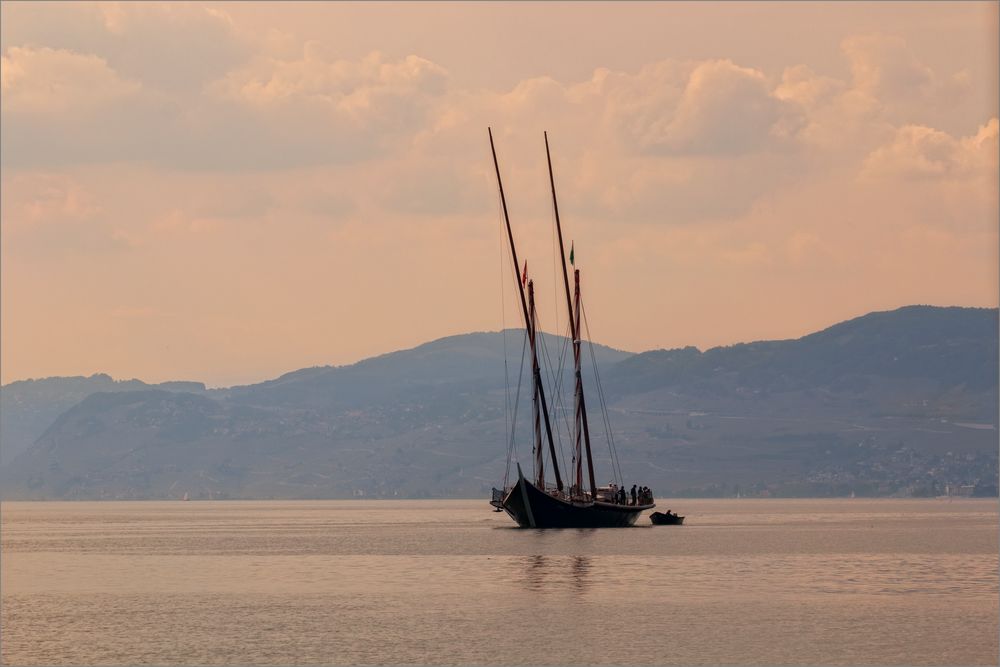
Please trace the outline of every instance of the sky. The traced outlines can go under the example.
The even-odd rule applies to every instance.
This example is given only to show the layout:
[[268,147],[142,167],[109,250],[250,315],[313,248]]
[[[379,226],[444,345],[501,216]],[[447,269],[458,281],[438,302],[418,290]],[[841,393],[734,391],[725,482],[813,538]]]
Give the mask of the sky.
[[630,351],[797,337],[852,317],[911,304],[998,306],[998,3],[945,2],[755,3],[55,3],[4,2],[0,7],[2,84],[0,102],[0,381],[106,372],[119,379],[198,380],[215,387],[256,382],[307,366],[348,363],[449,335],[521,325],[487,134],[493,128],[518,253],[536,284],[542,328],[560,334],[566,330],[543,139],[548,130],[565,241],[574,244],[591,338]]

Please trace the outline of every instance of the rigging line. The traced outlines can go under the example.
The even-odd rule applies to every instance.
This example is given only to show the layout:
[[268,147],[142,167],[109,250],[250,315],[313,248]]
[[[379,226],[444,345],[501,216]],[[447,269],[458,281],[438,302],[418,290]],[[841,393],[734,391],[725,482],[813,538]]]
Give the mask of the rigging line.
[[571,439],[571,429],[569,425],[568,417],[565,413],[565,403],[562,395],[563,389],[562,389],[565,376],[565,362],[567,346],[567,341],[563,339],[561,345],[561,351],[558,360],[558,364],[555,377],[555,383],[554,400],[562,401],[562,406],[563,418],[566,423],[567,431],[567,439]]
[[[553,283],[553,303],[555,315],[555,326],[554,331],[560,331],[559,322],[559,314],[557,285],[556,262],[552,261]],[[556,233],[554,213],[550,210],[550,224],[552,248],[552,255],[554,259],[557,255],[556,244]]]
[[[567,340],[563,341],[562,348],[559,355],[559,364],[556,376],[556,389],[557,395],[562,396],[564,375],[566,367],[567,351],[572,342],[573,334],[570,322],[566,322],[566,327],[570,332]],[[555,209],[549,211],[549,227],[552,231],[552,257],[558,256],[556,229]],[[554,305],[559,303],[558,277],[556,273],[556,263],[552,262],[552,301]],[[573,429],[569,422],[569,416],[566,412],[564,403],[562,413],[566,428],[566,438],[572,445],[573,437]],[[555,331],[559,331],[559,307],[555,306],[556,326]]]
[[[556,388],[555,393],[558,397],[558,409],[562,419],[557,419],[557,423],[560,424],[560,428],[564,428],[565,442],[572,442],[572,428],[569,422],[569,412],[566,407],[565,398],[562,387],[564,376],[564,371],[562,367],[562,362],[557,371]],[[566,454],[562,449],[564,462]]]
[[589,327],[589,323],[584,302],[581,298],[581,309],[585,328],[587,332],[588,346],[594,369],[595,381],[598,391],[604,425],[612,461],[613,474],[615,474],[624,486],[624,478],[621,471],[620,462],[617,455],[617,449],[614,442],[613,432],[611,428],[606,399],[604,394],[593,346],[593,339]]
[[[561,401],[561,397],[553,388],[551,377],[553,367],[545,340],[546,336],[543,334],[536,337],[536,348],[540,344],[542,351],[542,364],[546,369],[549,377],[541,380],[547,383],[554,409],[558,412],[565,412],[563,404],[560,408]],[[557,447],[564,470],[566,469],[566,456],[561,437],[561,432],[558,426],[558,419],[556,419],[556,434],[558,442]]]
[[[516,445],[516,421],[519,403],[523,377],[524,365],[528,341],[528,334],[526,329],[522,345],[522,351],[515,399],[513,406],[512,424],[508,448],[508,460],[512,457],[517,461]],[[507,488],[507,476],[505,476],[504,488]],[[510,468],[508,463],[508,473]]]
[[558,391],[562,391],[561,387],[564,380],[565,364],[567,350],[569,346],[571,336],[569,337],[564,337],[561,344],[558,367],[557,383],[556,387]]
[[556,393],[563,402],[562,416],[565,423],[567,436],[567,440],[573,445],[573,429],[570,423],[570,417],[568,412],[565,408],[565,403],[562,386],[565,379],[565,363],[567,350],[569,349],[570,338],[564,338],[562,342],[556,381]]
[[[622,471],[615,441],[613,429],[611,425],[610,410],[608,409],[606,396],[603,390],[603,386],[598,372],[596,376],[599,393],[600,403],[601,401],[608,436],[609,448],[613,457],[613,464],[617,470],[617,474],[624,485],[624,475]],[[592,358],[594,358],[593,346],[592,342],[589,344]],[[596,369],[596,358],[594,362]]]
[[[501,328],[504,357],[504,375],[505,385],[504,400],[505,440],[509,439],[514,426],[511,419],[510,390],[505,314],[504,283],[504,266],[505,246],[502,212],[498,198],[497,203],[497,213],[500,224],[498,225],[500,261],[500,277],[499,290],[501,306]],[[504,487],[505,489],[509,478],[511,462],[511,452],[508,446],[507,458],[504,479]]]
[[[510,457],[512,452],[514,460],[517,460],[517,451],[514,445],[516,441],[516,424],[521,385],[523,380],[525,345],[527,344],[528,322],[524,322],[524,329],[525,335],[522,356],[521,366],[519,370],[518,383],[510,419],[509,439],[511,443],[508,452],[508,462],[505,474],[505,487],[510,471]],[[521,268],[516,265],[512,251],[508,257],[514,276],[520,278]],[[496,184],[501,215],[503,215],[503,209],[502,188],[498,179]],[[501,254],[503,254],[503,249],[508,246],[510,239],[506,238],[501,244]],[[503,299],[503,290],[501,285],[501,299]],[[506,355],[506,337],[504,337],[505,351]],[[500,233],[503,237],[503,228]],[[506,221],[506,215],[503,219]]]
[[[504,479],[504,489],[507,486],[511,470],[511,460],[517,460],[517,453],[514,447],[517,409],[516,402],[518,398],[514,398],[515,404],[511,407],[511,400],[506,323],[504,289],[504,259],[507,240],[504,234],[502,202],[501,202],[498,189],[497,207],[499,220],[498,231],[500,238],[499,250],[500,254],[500,294],[502,318],[501,328],[504,352],[505,393],[504,397],[505,409],[505,436],[510,444],[507,448],[507,458]],[[519,371],[518,386],[518,396],[520,391],[521,376]],[[522,349],[522,366],[523,364],[524,349]],[[518,271],[515,266],[514,271]]]
[[[501,248],[511,248],[508,258],[512,267],[513,275],[520,279],[521,273],[521,267],[517,266],[512,247],[512,237],[510,233],[509,222],[505,210],[502,186],[500,180],[500,170],[494,153],[494,162],[497,174],[497,178],[494,184],[497,190],[498,203],[501,213],[501,219],[506,224],[501,229],[501,235],[504,236],[504,227],[508,233],[501,244]],[[524,318],[524,326],[526,331],[529,325],[526,318],[526,313],[522,313],[521,317]],[[523,293],[521,299],[523,305]],[[491,137],[491,146],[492,144],[492,135]]]
[[556,391],[560,397],[561,405],[562,420],[565,426],[567,442],[572,446],[573,442],[573,428],[570,422],[570,417],[569,410],[566,409],[565,396],[563,386],[564,380],[566,379],[565,368],[565,354],[567,346],[564,341],[559,362]]
[[[540,329],[539,325],[536,318],[536,354],[539,360],[539,380],[544,383],[550,376],[551,370],[549,365],[544,333]],[[558,412],[558,396],[553,394],[551,383],[546,387],[553,412]],[[556,423],[555,435],[558,442],[556,449],[561,453],[562,449],[561,435],[558,426],[558,420],[554,420]],[[542,352],[538,353],[539,347]]]
[[[559,320],[559,316],[560,308],[556,305],[559,301],[558,292],[558,287],[557,264],[554,260],[552,264],[553,272],[553,287],[555,319],[556,323],[554,331],[560,331]],[[563,374],[565,366],[566,353],[568,341],[564,341],[560,355],[558,369],[556,389],[560,393],[562,390]],[[554,209],[549,211],[550,217],[550,224],[553,258],[558,257],[559,250],[557,248],[557,228]],[[567,428],[568,438],[572,439],[572,429],[569,428],[568,417],[564,417],[567,423]],[[569,338],[572,339],[571,323],[567,322],[566,327],[570,330],[570,334]]]
[[[555,393],[559,398],[559,406],[562,416],[562,420],[565,425],[565,440],[560,442],[571,442],[572,434],[572,430],[569,423],[569,412],[566,407],[565,399],[561,389],[563,378],[561,367],[556,377],[556,384]],[[560,447],[560,452],[565,466],[567,453],[564,448]],[[551,359],[548,359],[549,363],[551,367]],[[546,347],[546,355],[548,353]]]

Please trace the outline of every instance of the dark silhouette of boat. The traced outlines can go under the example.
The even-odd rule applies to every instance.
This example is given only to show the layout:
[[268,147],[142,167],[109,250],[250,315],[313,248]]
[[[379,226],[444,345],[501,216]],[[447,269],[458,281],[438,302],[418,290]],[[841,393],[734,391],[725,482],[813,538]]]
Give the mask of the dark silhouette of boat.
[[520,527],[541,528],[581,528],[624,527],[633,526],[641,512],[656,506],[654,504],[632,505],[590,499],[589,494],[579,498],[573,498],[553,489],[542,490],[524,478],[518,465],[518,481],[505,492],[494,488],[494,500],[490,502],[498,509],[507,512]]
[[650,515],[651,522],[655,525],[682,525],[684,521],[685,517],[672,513],[668,510],[666,513],[654,512]]
[[[545,141],[551,189],[568,312],[569,338],[572,342],[575,374],[573,439],[573,475],[569,487],[564,485],[539,364],[536,343],[536,315],[533,280],[528,279],[527,264],[520,270],[491,129],[490,142],[506,229],[525,326],[526,344],[530,349],[533,429],[533,451],[534,474],[531,480],[525,477],[518,462],[516,482],[508,486],[505,481],[502,489],[494,488],[490,504],[497,510],[506,512],[521,528],[588,528],[633,526],[641,512],[655,507],[651,493],[633,486],[630,494],[625,493],[620,470],[616,468],[613,437],[608,427],[609,446],[612,452],[612,472],[618,483],[598,488],[596,484],[581,370],[581,325],[580,270],[573,268],[575,291],[571,294],[547,134]],[[543,424],[547,442],[548,463],[552,469],[556,484],[547,485],[545,473],[546,463],[542,436]],[[512,440],[508,450],[507,475],[514,450]],[[586,459],[589,488],[584,483],[583,460]],[[568,256],[575,268],[573,247]],[[603,416],[607,428],[608,422],[606,412]]]

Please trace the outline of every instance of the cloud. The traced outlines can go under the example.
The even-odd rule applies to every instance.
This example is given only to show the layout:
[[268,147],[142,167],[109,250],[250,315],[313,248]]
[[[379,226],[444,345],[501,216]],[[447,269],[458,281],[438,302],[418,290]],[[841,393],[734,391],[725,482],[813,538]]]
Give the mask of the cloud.
[[413,56],[389,61],[376,52],[360,60],[327,59],[319,48],[307,46],[301,58],[292,61],[262,58],[195,93],[151,89],[121,76],[101,57],[60,50],[13,47],[4,55],[3,70],[4,147],[3,162],[10,166],[56,165],[83,162],[146,161],[183,168],[240,170],[277,169],[313,164],[358,162],[375,157],[404,144],[427,123],[434,106],[447,87],[447,73],[432,62]]
[[[489,180],[484,178],[483,169],[469,169],[468,165],[458,164],[449,159],[411,158],[399,164],[379,171],[380,177],[371,180],[382,182],[373,188],[378,194],[380,206],[395,212],[425,216],[444,216],[477,214],[490,210],[495,193],[487,184]],[[417,173],[410,166],[418,161],[423,167]]]
[[728,60],[684,61],[669,59],[646,64],[635,72],[614,71],[606,68],[597,68],[590,80],[574,84],[563,84],[545,77],[524,81],[501,98],[500,108],[505,111],[513,109],[524,115],[551,115],[563,123],[568,116],[574,116],[588,136],[619,142],[626,152],[661,155],[683,155],[736,156],[787,146],[802,123],[801,112],[797,105],[776,96],[764,74],[758,70],[739,66]]
[[395,61],[387,60],[377,51],[360,60],[332,59],[318,42],[308,42],[300,58],[293,60],[262,58],[245,67],[229,73],[224,79],[213,87],[218,94],[256,106],[263,107],[301,100],[317,100],[329,105],[332,112],[361,117],[377,110],[379,103],[390,99],[424,94],[437,95],[445,91],[448,73],[438,65],[414,55]]
[[62,12],[49,7],[4,7],[3,112],[4,166],[28,167],[138,160],[184,168],[237,170],[282,168],[328,162],[355,162],[382,154],[384,145],[412,136],[426,121],[432,103],[447,87],[447,74],[442,67],[414,55],[390,60],[377,53],[358,59],[339,58],[314,41],[298,49],[298,56],[289,56],[289,41],[272,31],[257,36],[242,30],[220,9],[191,4],[112,3],[96,5],[70,5]]
[[[492,177],[485,151],[484,126],[494,125],[508,181],[516,205],[546,206],[548,196],[540,129],[553,129],[557,179],[568,212],[591,220],[612,217],[621,223],[682,224],[732,218],[747,213],[757,201],[834,167],[864,168],[865,178],[888,173],[958,173],[978,165],[950,135],[923,122],[896,122],[902,98],[915,86],[920,96],[940,94],[942,79],[918,60],[900,37],[867,34],[843,40],[842,48],[852,67],[852,81],[843,81],[800,64],[786,67],[777,83],[763,71],[724,59],[655,61],[628,72],[599,67],[589,79],[571,83],[548,76],[529,77],[506,90],[456,87],[445,67],[419,55],[389,57],[376,51],[359,58],[345,58],[334,46],[311,40],[292,50],[288,35],[247,36],[223,13],[201,7],[104,5],[84,32],[103,32],[111,43],[159,25],[166,35],[191,28],[200,40],[225,42],[229,53],[251,43],[256,50],[243,60],[218,56],[226,71],[198,88],[152,84],[120,73],[104,56],[47,48],[11,46],[4,56],[4,166],[142,161],[170,169],[216,170],[234,174],[351,166],[351,172],[337,172],[338,184],[301,192],[303,211],[404,213],[426,217],[475,213],[487,209]],[[29,112],[44,106],[53,110],[47,116]],[[260,208],[258,201],[234,211]]]
[[8,239],[16,239],[51,226],[74,227],[83,224],[93,224],[102,210],[102,206],[93,193],[75,179],[64,174],[16,174],[4,180],[4,196],[0,201],[4,232]]
[[305,121],[308,129],[323,134],[334,132],[342,136],[363,133],[367,142],[378,143],[380,138],[411,136],[426,124],[429,108],[447,89],[448,74],[445,70],[431,61],[413,55],[397,60],[389,60],[376,51],[360,60],[330,58],[317,43],[307,43],[300,58],[293,60],[263,58],[229,74],[210,88],[210,94],[246,107],[262,118],[270,117],[273,122],[284,123]]
[[907,45],[904,39],[895,35],[867,34],[848,37],[842,43],[842,49],[850,61],[854,86],[861,90],[879,98],[903,96],[925,96],[931,94],[935,81],[934,73],[929,67],[920,62]]
[[[492,125],[512,206],[545,207],[549,198],[542,129],[550,130],[557,181],[568,211],[584,217],[612,217],[621,222],[652,222],[675,224],[731,216],[747,210],[757,196],[796,175],[796,134],[804,119],[799,103],[778,98],[762,72],[723,61],[698,62],[666,60],[649,64],[632,73],[598,68],[588,80],[567,84],[545,76],[528,79],[503,92],[483,91],[449,95],[443,100],[448,110],[434,126],[424,129],[413,142],[421,157],[449,155],[482,161],[483,148],[470,152],[468,146],[485,147],[484,126]],[[726,196],[719,196],[719,182],[726,182]]]
[[181,105],[131,79],[121,76],[102,57],[49,48],[11,47],[2,55],[2,128],[3,132],[2,161],[4,165],[17,167],[54,166],[83,162],[99,162],[142,159],[157,155],[157,148],[175,146]]
[[[783,51],[742,30],[712,42],[692,33],[688,46],[616,37],[621,31],[594,30],[606,44],[540,39],[509,58],[504,45],[460,31],[460,7],[449,21],[421,20],[421,34],[386,22],[384,9],[310,4],[269,10],[258,5],[3,3],[2,242],[6,373],[62,372],[99,351],[120,351],[118,374],[243,373],[261,376],[312,363],[340,362],[450,333],[499,326],[495,295],[502,225],[485,127],[493,126],[519,252],[543,282],[552,247],[551,203],[541,130],[549,130],[562,222],[584,271],[588,306],[608,328],[598,337],[626,347],[718,343],[800,333],[842,317],[916,300],[987,305],[996,301],[997,137],[995,86],[977,54],[991,48],[968,20],[953,32],[926,19],[958,10],[925,8],[910,22],[892,23],[902,36],[849,35],[837,21],[785,23],[785,14],[765,26],[769,34],[796,29]],[[344,313],[364,313],[375,336],[343,328]],[[543,318],[562,310],[554,289],[539,289]],[[491,8],[512,26],[519,9]],[[859,12],[851,25],[872,25],[871,12]]]
[[[562,137],[582,137],[563,154],[582,158],[583,147],[607,161],[650,170],[630,184],[609,186],[593,200],[614,205],[604,210],[622,211],[684,200],[672,213],[712,208],[710,215],[744,210],[762,190],[780,184],[794,169],[781,166],[770,180],[743,159],[758,158],[757,169],[774,167],[775,154],[797,153],[801,166],[824,160],[861,159],[904,123],[940,127],[886,113],[911,86],[941,92],[940,78],[918,61],[900,37],[869,35],[845,39],[842,47],[852,66],[853,82],[843,82],[799,64],[787,67],[776,85],[763,71],[723,59],[653,61],[632,72],[598,68],[588,80],[567,83],[547,76],[527,78],[508,90],[456,87],[444,66],[416,54],[390,58],[376,51],[360,58],[345,58],[334,46],[311,40],[292,51],[288,35],[249,35],[220,10],[194,5],[109,5],[70,11],[78,20],[88,16],[83,34],[103,37],[77,38],[77,47],[92,46],[95,53],[12,45],[4,56],[6,167],[139,160],[175,168],[238,171],[287,169],[327,164],[356,164],[388,158],[406,161],[473,159],[485,125],[494,125],[507,146],[520,135],[539,161],[537,130],[548,127]],[[172,61],[171,47],[190,38],[206,59],[203,67],[179,60],[173,69],[194,72],[191,86],[170,83],[155,73],[157,65],[127,58],[145,38],[159,63]],[[437,200],[452,181],[447,169],[434,169],[440,179],[389,198],[400,206],[431,212],[448,207]],[[709,197],[687,197],[721,173],[753,181],[736,187],[728,205],[713,207]],[[58,30],[25,29],[24,12],[16,11],[26,34],[47,35],[56,43],[72,42]],[[17,111],[46,106],[56,111],[44,118]],[[216,43],[220,53],[204,51]],[[147,36],[156,27],[163,36]]]
[[774,91],[774,96],[781,100],[792,101],[804,109],[811,111],[831,103],[848,88],[846,83],[833,77],[819,75],[806,65],[801,64],[786,68],[783,72],[781,82]]
[[674,226],[704,223],[735,218],[748,212],[758,198],[784,187],[791,187],[804,176],[799,170],[800,160],[793,154],[730,156],[660,156],[617,157],[611,164],[597,150],[572,166],[561,196],[561,206],[579,218],[595,220],[613,220],[616,225],[635,225],[653,224]]
[[106,218],[108,211],[100,196],[84,183],[70,175],[60,173],[32,172],[23,173],[13,172],[4,175],[2,190],[4,195],[0,201],[0,215],[2,219],[3,251],[5,261],[36,261],[40,258],[55,258],[61,262],[68,256],[91,252],[97,254],[118,253],[131,245]]
[[763,74],[756,70],[737,66],[729,60],[703,62],[694,68],[674,109],[665,109],[648,123],[640,140],[644,147],[654,151],[685,154],[743,154],[761,150],[792,139],[803,123],[802,114],[796,106],[775,96]]
[[29,3],[4,8],[4,50],[14,46],[41,46],[100,57],[113,70],[149,88],[165,91],[196,91],[207,82],[216,79],[246,60],[260,46],[255,36],[241,31],[223,10],[192,3]]
[[937,71],[919,58],[904,38],[897,35],[875,33],[851,36],[842,41],[841,48],[850,63],[852,76],[851,87],[852,95],[865,100],[864,104],[875,110],[879,118],[894,125],[917,124],[941,128],[950,132],[967,131],[970,122],[982,122],[983,104],[975,104],[976,96],[983,93],[976,88],[967,68],[954,71]]
[[898,129],[890,142],[874,150],[863,163],[861,178],[873,179],[896,177],[908,180],[937,180],[996,179],[998,140],[998,119],[994,117],[981,127],[974,136],[956,138],[944,132],[928,127],[917,125],[907,125]]
[[121,78],[101,57],[74,53],[62,49],[12,47],[2,57],[0,84],[3,111],[9,114],[60,116],[95,113],[113,105],[127,103],[141,92],[141,84]]
[[260,58],[207,87],[204,105],[210,128],[228,127],[231,138],[226,144],[238,153],[246,153],[240,146],[253,141],[263,149],[243,157],[242,164],[257,164],[266,168],[301,164],[356,163],[401,150],[432,118],[448,86],[448,72],[431,61],[413,55],[393,60],[374,52],[359,60],[333,58],[317,43],[307,43],[298,59]]

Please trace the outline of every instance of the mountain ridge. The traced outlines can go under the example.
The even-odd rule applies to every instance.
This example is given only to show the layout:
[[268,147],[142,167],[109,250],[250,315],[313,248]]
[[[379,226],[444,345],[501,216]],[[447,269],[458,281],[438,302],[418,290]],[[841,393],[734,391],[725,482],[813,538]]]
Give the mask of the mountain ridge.
[[[745,493],[830,494],[850,491],[873,495],[932,493],[947,484],[996,487],[997,309],[913,306],[859,316],[796,339],[750,342],[699,350],[693,347],[632,353],[594,345],[625,475],[653,475],[654,488],[678,494],[728,494],[737,486]],[[482,495],[502,476],[505,426],[504,340],[515,367],[506,382],[515,383],[523,330],[454,335],[346,365],[304,368],[258,384],[211,390],[201,385],[138,385],[105,398],[88,396],[62,411],[3,473],[6,497],[34,498],[175,497],[183,487],[193,497],[309,497]],[[564,338],[543,335],[553,365],[566,353]],[[557,431],[567,432],[559,419],[573,399],[560,398],[551,405]],[[593,373],[586,372],[590,406],[598,406]],[[525,424],[517,424],[517,442],[530,442]],[[11,392],[8,384],[0,396],[7,417]]]

